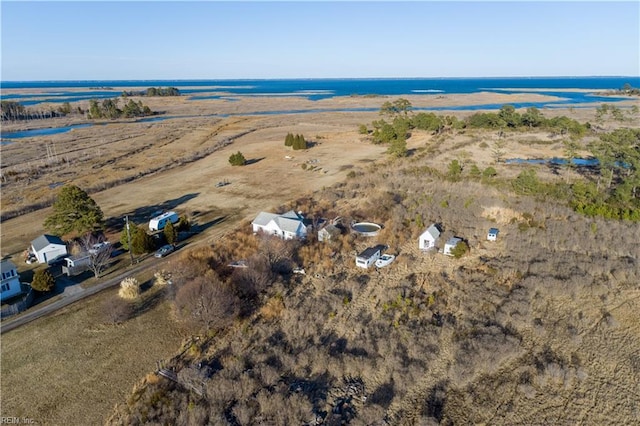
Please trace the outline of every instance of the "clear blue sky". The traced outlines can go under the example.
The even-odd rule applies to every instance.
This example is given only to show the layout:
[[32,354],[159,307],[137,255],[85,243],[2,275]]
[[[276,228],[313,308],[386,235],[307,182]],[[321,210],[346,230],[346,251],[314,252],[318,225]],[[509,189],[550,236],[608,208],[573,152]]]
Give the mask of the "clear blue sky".
[[310,78],[373,77],[600,76],[640,76],[640,1],[613,2],[402,2],[217,2],[213,1],[185,2],[144,1],[140,2],[31,2],[1,0],[1,80],[171,79]]

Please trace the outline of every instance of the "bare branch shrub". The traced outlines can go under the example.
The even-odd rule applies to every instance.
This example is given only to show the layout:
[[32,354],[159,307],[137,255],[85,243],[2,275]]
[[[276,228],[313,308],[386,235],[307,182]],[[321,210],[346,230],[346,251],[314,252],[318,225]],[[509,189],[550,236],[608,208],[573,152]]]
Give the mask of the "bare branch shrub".
[[242,223],[239,228],[227,236],[221,241],[212,247],[212,255],[213,265],[218,271],[233,261],[250,258],[256,253],[260,240],[254,237],[250,231],[251,227],[250,223]]
[[253,300],[273,283],[275,279],[275,275],[272,271],[267,259],[263,257],[254,257],[247,260],[247,264],[245,268],[236,268],[231,276],[231,280],[234,290],[238,296],[249,301]]
[[284,240],[274,236],[262,235],[260,241],[258,249],[258,255],[262,257],[266,260],[267,264],[272,271],[276,273],[283,273],[290,272],[291,270],[292,259],[297,251],[300,243],[296,240]]
[[194,330],[204,330],[224,328],[238,315],[239,300],[228,286],[213,276],[200,276],[182,285],[177,291],[175,298],[175,307],[178,318]]
[[313,243],[308,242],[298,249],[298,257],[305,268],[309,268],[312,264],[314,268],[326,272],[331,272],[335,263],[332,259],[333,254],[337,251],[337,246],[341,240],[339,238],[337,244],[332,241],[328,243],[317,242]]
[[268,300],[260,309],[260,313],[263,318],[268,321],[278,318],[282,315],[282,313],[285,308],[281,295],[276,295]]
[[133,306],[128,302],[122,298],[110,297],[102,304],[102,312],[105,323],[112,324],[119,324],[129,319],[133,313]]
[[165,270],[161,270],[154,273],[154,285],[163,286],[167,285],[171,280],[171,274]]
[[197,277],[206,275],[212,268],[212,264],[215,254],[213,249],[208,246],[203,246],[197,248],[185,251],[179,257],[177,262],[173,263],[170,271],[172,278],[172,282],[178,287],[187,282]]

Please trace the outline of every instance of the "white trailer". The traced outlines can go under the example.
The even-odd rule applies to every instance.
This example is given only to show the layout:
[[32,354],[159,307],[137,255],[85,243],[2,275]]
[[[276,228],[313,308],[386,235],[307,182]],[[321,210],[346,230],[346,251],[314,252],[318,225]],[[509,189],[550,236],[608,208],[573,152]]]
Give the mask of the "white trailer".
[[176,212],[170,211],[171,212],[166,212],[158,216],[151,219],[149,223],[149,229],[153,232],[161,230],[165,227],[168,222],[175,224],[179,221],[179,217]]
[[86,253],[81,255],[68,257],[65,258],[65,263],[62,267],[62,272],[68,276],[74,276],[91,269],[91,255]]

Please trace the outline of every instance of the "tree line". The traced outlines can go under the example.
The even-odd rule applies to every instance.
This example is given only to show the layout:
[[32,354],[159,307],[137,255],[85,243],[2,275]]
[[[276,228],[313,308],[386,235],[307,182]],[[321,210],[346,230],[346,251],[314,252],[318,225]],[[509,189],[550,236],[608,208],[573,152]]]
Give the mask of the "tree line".
[[10,121],[33,120],[54,118],[59,117],[63,117],[72,112],[70,105],[68,102],[58,109],[47,109],[27,108],[19,102],[2,100],[0,103],[0,115],[2,121]]
[[127,101],[122,109],[118,106],[120,98],[115,98],[111,99],[104,99],[101,103],[94,99],[90,100],[90,104],[88,114],[88,118],[95,119],[99,119],[106,118],[110,119],[139,117],[152,115],[153,113],[149,107],[145,105],[140,101],[136,102],[130,99]]
[[371,134],[374,143],[389,143],[399,139],[405,139],[410,136],[409,130],[416,129],[431,131],[437,134],[443,133],[449,130],[471,129],[475,128],[480,129],[512,130],[537,128],[556,132],[562,135],[570,135],[576,137],[581,137],[591,129],[590,123],[581,123],[565,116],[547,118],[535,107],[530,107],[522,114],[517,112],[513,105],[503,105],[498,112],[477,112],[462,120],[450,115],[442,116],[431,113],[422,112],[415,114],[410,114],[412,106],[408,100],[402,98],[392,102],[386,101],[380,109],[380,114],[387,117],[390,122],[383,118],[372,122],[373,129],[371,132],[365,124],[360,126],[360,134]]
[[622,88],[612,91],[603,94],[608,95],[617,96],[621,94],[631,96],[640,96],[640,89],[634,87],[629,83],[628,82],[624,84]]
[[176,96],[180,96],[181,94],[178,88],[172,87],[165,87],[167,88],[160,87],[156,88],[154,87],[150,87],[145,90],[137,91],[123,91],[121,96],[140,96],[153,97]]
[[46,119],[64,117],[75,112],[81,115],[87,113],[87,117],[91,119],[101,119],[106,118],[110,119],[140,117],[152,115],[153,111],[147,106],[140,101],[136,102],[130,99],[122,98],[126,101],[121,109],[119,106],[120,98],[114,98],[105,99],[101,102],[95,99],[89,101],[89,110],[85,111],[79,106],[74,110],[69,102],[65,102],[57,109],[48,108],[50,109],[27,108],[19,102],[11,101],[0,101],[0,116],[2,121],[16,121]]

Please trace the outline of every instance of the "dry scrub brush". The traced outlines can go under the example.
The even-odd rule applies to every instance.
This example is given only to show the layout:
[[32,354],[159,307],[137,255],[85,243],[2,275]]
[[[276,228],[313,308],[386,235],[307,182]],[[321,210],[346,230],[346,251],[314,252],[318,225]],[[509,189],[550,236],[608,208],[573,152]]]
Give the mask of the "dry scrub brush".
[[[640,302],[638,251],[639,228],[629,223],[587,219],[560,205],[521,196],[515,197],[477,182],[444,182],[417,162],[406,160],[377,168],[320,193],[337,212],[385,224],[378,238],[396,249],[418,244],[415,235],[434,222],[443,224],[447,235],[459,235],[469,241],[472,251],[461,260],[411,253],[412,262],[397,262],[381,272],[355,270],[352,251],[370,242],[350,234],[326,245],[311,240],[300,247],[240,233],[252,249],[244,253],[250,267],[233,272],[218,282],[216,300],[235,305],[242,296],[253,301],[242,326],[228,327],[226,333],[203,343],[200,368],[206,369],[205,400],[167,382],[150,384],[135,396],[121,418],[132,424],[143,421],[161,423],[222,421],[234,424],[303,424],[320,421],[330,424],[534,424],[538,423],[631,424],[637,419],[637,385],[640,332],[636,315]],[[221,257],[216,249],[185,257],[177,287],[193,286],[183,299],[201,307],[201,294],[220,259],[240,253],[220,242]],[[514,211],[515,222],[501,224],[498,242],[486,243],[486,230],[496,224],[484,215],[495,206]],[[290,277],[285,266],[291,258],[314,264],[323,274]],[[192,360],[175,357],[175,369],[193,369]],[[322,211],[323,199],[307,201],[308,211]],[[237,310],[215,321],[231,324]],[[331,267],[323,263],[336,250]],[[206,310],[184,309],[188,315]]]
[[174,306],[178,318],[196,333],[203,331],[216,331],[229,325],[238,315],[240,302],[238,298],[229,286],[210,274],[206,276],[197,277],[179,287],[175,296]]
[[119,288],[118,294],[122,299],[131,300],[136,299],[140,294],[140,285],[137,279],[133,277],[127,277],[121,281],[120,286],[120,290]]
[[168,285],[171,280],[171,274],[165,270],[161,270],[154,273],[154,282],[153,280],[154,285],[163,286]]
[[133,314],[134,310],[132,304],[122,298],[110,297],[102,304],[102,313],[105,323],[114,325],[127,321]]

